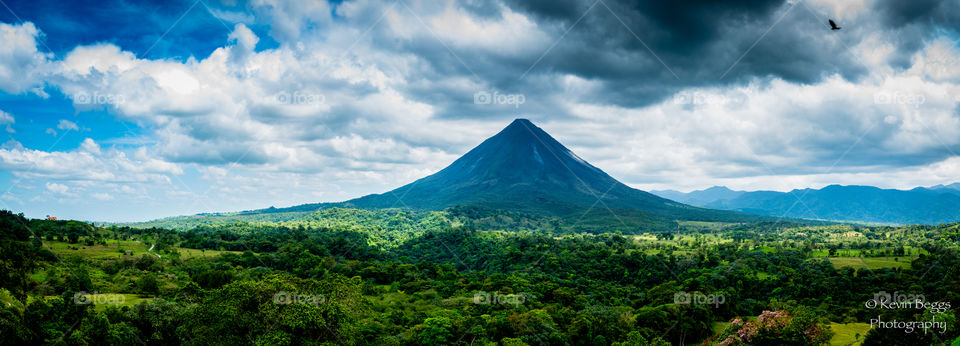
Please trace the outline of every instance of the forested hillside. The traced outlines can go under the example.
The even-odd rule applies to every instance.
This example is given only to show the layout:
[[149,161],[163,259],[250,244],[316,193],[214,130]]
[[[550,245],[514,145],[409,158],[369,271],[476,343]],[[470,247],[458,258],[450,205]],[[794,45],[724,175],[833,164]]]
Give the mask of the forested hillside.
[[[895,227],[864,227],[841,225],[684,223],[676,232],[629,235],[619,233],[589,234],[538,229],[522,230],[481,228],[451,220],[449,214],[339,209],[319,212],[291,223],[241,222],[201,225],[184,230],[111,226],[102,228],[74,221],[29,220],[5,211],[2,215],[2,273],[0,343],[133,344],[504,344],[638,345],[695,344],[793,344],[862,343],[866,345],[951,343],[960,327],[953,309],[872,310],[867,302],[889,293],[923,295],[928,302],[956,302],[960,297],[959,225]],[[946,329],[909,333],[894,329],[870,328],[867,323],[879,314],[882,319],[942,321]]]

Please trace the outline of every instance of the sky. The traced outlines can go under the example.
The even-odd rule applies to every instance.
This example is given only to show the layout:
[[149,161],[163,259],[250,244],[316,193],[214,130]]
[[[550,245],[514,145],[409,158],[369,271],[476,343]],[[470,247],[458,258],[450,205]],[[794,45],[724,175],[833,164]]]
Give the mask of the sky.
[[[342,200],[383,192],[435,172],[519,117],[530,119],[583,158],[632,187],[692,191],[717,185],[746,190],[787,190],[836,184],[907,188],[960,181],[960,1],[828,0],[632,1],[610,0],[378,0],[318,1],[242,0],[94,1],[0,0],[0,137],[0,207],[35,217],[53,216],[92,221],[135,221],[206,212],[233,211]],[[827,19],[834,19],[842,29],[831,31]]]

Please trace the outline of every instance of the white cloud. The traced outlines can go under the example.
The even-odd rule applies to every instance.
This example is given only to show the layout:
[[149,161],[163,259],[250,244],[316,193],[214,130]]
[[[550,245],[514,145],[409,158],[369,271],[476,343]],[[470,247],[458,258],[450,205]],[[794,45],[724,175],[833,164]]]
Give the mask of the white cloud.
[[68,130],[79,131],[79,128],[77,124],[71,121],[65,119],[61,119],[56,127],[61,130]]
[[429,15],[427,23],[422,23],[415,17],[403,15],[409,13],[401,6],[389,17],[391,26],[401,33],[408,32],[411,37],[415,31],[422,39],[433,40],[433,35],[437,35],[442,40],[462,49],[489,51],[505,56],[534,56],[541,53],[548,48],[552,41],[551,37],[540,29],[535,22],[523,15],[501,5],[502,17],[494,20],[477,18],[449,1],[441,12]]
[[136,59],[133,53],[123,51],[115,45],[103,43],[87,46],[78,46],[71,51],[61,62],[62,72],[71,72],[79,75],[86,76],[94,72],[101,73],[121,73],[129,70],[135,67]]
[[6,192],[1,195],[0,194],[0,199],[8,201],[19,204],[23,204],[23,201],[16,195],[10,192]]
[[960,48],[958,48],[960,41],[953,39],[949,39],[940,37],[929,44],[919,53],[914,56],[913,60],[913,64],[908,72],[909,74],[922,77],[934,81],[960,83]]
[[85,138],[82,142],[80,146],[81,150],[97,155],[101,154],[101,150],[99,145],[95,141],[90,138]]
[[[0,47],[0,90],[12,94],[18,94],[36,88],[42,84],[42,75],[46,67],[48,55],[39,51],[37,45],[37,39],[42,35],[33,23],[27,22],[20,25],[15,25],[0,23],[0,42],[4,42]],[[33,90],[35,94],[44,95],[41,91]]]
[[246,60],[253,52],[259,39],[252,31],[243,24],[236,24],[233,32],[227,38],[236,45],[231,48],[231,59],[234,63],[241,64],[246,63]]
[[15,122],[15,118],[10,114],[1,110],[0,111],[0,125],[5,125],[6,131],[9,133],[15,133],[15,131],[12,126]]
[[97,200],[103,201],[112,200],[113,196],[107,193],[94,193],[90,196]]
[[331,20],[331,10],[327,1],[294,1],[272,0],[252,0],[251,5],[258,18],[262,18],[269,23],[271,30],[271,36],[281,43],[296,42],[304,32],[310,31],[312,26],[326,24]]
[[0,111],[0,125],[8,125],[16,123],[14,117],[10,114],[1,110]]
[[47,190],[53,193],[62,195],[67,194],[67,193],[69,189],[66,185],[55,183],[47,182],[45,185]]
[[253,16],[246,13],[216,9],[209,9],[211,14],[217,18],[221,20],[229,22],[236,23],[252,24],[256,20]]
[[93,140],[86,139],[78,150],[63,152],[49,152],[27,149],[20,146],[0,149],[0,168],[13,172],[17,177],[82,181],[109,182],[137,182],[163,185],[171,183],[169,176],[183,174],[182,168],[174,164],[150,157],[146,153],[146,148],[141,148],[132,158],[125,153],[114,149],[102,151]]

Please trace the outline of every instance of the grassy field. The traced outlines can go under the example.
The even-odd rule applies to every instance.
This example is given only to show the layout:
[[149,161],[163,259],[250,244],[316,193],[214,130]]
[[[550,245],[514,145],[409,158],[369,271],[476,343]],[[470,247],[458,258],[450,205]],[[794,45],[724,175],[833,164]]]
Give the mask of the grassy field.
[[128,240],[112,240],[107,242],[107,245],[98,245],[89,246],[82,244],[72,244],[64,242],[52,241],[44,241],[42,244],[58,255],[79,255],[88,259],[113,259],[121,257],[120,249],[126,250],[130,250],[134,256],[139,256],[147,253],[148,245],[140,242]]
[[[141,242],[127,240],[115,241],[116,240],[107,242],[107,245],[97,245],[89,246],[82,244],[70,244],[65,242],[51,241],[45,241],[44,245],[59,256],[78,255],[90,259],[115,259],[121,257],[120,249],[126,250],[130,250],[133,256],[138,257],[144,254],[148,254],[149,245]],[[225,253],[232,253],[239,254],[242,252],[236,251],[202,250],[194,249],[178,248],[181,258],[215,257]]]
[[[845,257],[856,257],[861,255],[864,251],[857,249],[844,249],[838,251],[834,256]],[[914,247],[906,246],[908,247],[904,247],[906,251],[905,255],[908,257],[914,257],[920,254],[928,255],[930,253],[924,250]],[[829,257],[829,251],[826,249],[815,249],[812,253],[812,257]]]
[[228,253],[241,254],[241,251],[228,251],[210,250],[206,250],[183,248],[178,248],[181,258],[192,258],[213,257],[218,256],[222,254]]
[[680,226],[686,229],[702,229],[711,230],[715,231],[723,229],[724,227],[737,225],[737,223],[714,222],[694,221],[679,221]]
[[[141,302],[152,300],[154,298],[135,294],[124,294],[106,293],[94,292],[95,296],[90,294],[84,295],[83,298],[77,298],[81,302],[89,302],[89,304],[93,305],[98,312],[106,309],[110,306],[125,307],[131,307]],[[48,299],[57,297],[59,296],[45,296],[44,299]]]
[[911,262],[915,259],[908,257],[829,257],[828,260],[833,264],[835,268],[850,267],[857,269],[861,269],[865,268],[869,269],[894,268],[909,268]]
[[671,238],[667,239],[658,239],[654,234],[645,233],[645,234],[626,236],[632,240],[634,244],[644,246],[685,246],[690,247],[699,244],[713,245],[733,242],[733,239],[725,238],[717,234],[670,234]]
[[[833,338],[830,341],[830,345],[841,345],[845,346],[850,345],[860,345],[869,328],[870,330],[870,325],[866,323],[849,323],[847,324],[831,323],[830,327],[834,334]],[[859,342],[855,335],[859,333],[860,337]]]

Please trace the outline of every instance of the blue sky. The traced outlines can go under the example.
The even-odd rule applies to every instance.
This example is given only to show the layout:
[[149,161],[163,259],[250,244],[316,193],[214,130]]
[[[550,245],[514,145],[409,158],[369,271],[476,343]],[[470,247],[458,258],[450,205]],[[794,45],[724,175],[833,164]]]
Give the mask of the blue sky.
[[[242,210],[346,199],[390,189],[436,171],[519,116],[531,119],[581,156],[627,184],[642,189],[698,189],[720,184],[739,189],[785,190],[843,183],[905,188],[960,182],[960,48],[956,24],[960,19],[960,5],[950,1],[732,1],[722,2],[596,1],[454,0],[429,2],[364,0],[328,2],[264,0],[96,1],[3,0],[0,9],[0,164],[0,207],[36,217],[53,216],[98,221],[130,221],[201,212]],[[836,19],[844,29],[830,32],[826,19]]]

